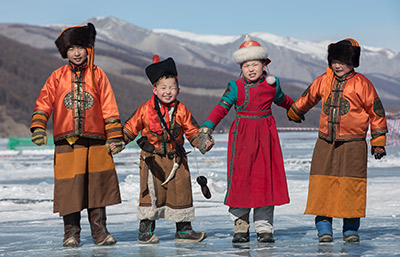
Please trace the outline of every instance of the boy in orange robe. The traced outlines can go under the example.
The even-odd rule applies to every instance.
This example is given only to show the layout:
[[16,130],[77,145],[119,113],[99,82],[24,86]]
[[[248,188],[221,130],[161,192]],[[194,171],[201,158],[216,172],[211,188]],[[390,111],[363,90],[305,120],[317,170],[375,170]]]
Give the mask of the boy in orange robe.
[[[61,32],[55,43],[62,57],[68,58],[69,63],[54,71],[46,82],[37,99],[31,123],[32,141],[39,146],[47,143],[46,126],[49,118],[53,112],[53,134],[55,146],[54,171],[55,180],[54,185],[54,212],[58,212],[63,217],[64,225],[64,235],[63,246],[78,246],[80,242],[80,222],[82,209],[87,209],[93,239],[95,244],[100,245],[116,244],[116,240],[111,236],[106,227],[106,206],[117,204],[121,202],[118,180],[112,155],[122,150],[124,145],[118,109],[113,91],[106,75],[99,67],[94,65],[94,44],[96,33],[94,25],[90,23],[84,26],[76,26],[67,28]],[[112,152],[108,147],[112,142],[116,146]]]
[[353,70],[359,66],[360,48],[357,41],[349,38],[328,46],[328,66],[326,72],[316,79],[305,91],[299,99],[293,104],[288,112],[289,119],[300,122],[304,114],[323,99],[319,127],[319,136],[314,149],[311,166],[308,199],[305,214],[316,215],[316,225],[320,242],[333,242],[332,229],[332,218],[343,218],[343,239],[347,242],[359,242],[358,230],[360,223],[360,217],[365,217],[366,201],[367,151],[366,137],[369,125],[371,129],[371,153],[377,160],[386,155],[385,147],[387,128],[384,109],[375,89],[371,82],[363,75]]
[[[199,242],[206,238],[206,232],[195,232],[192,228],[191,223],[194,219],[194,210],[192,197],[191,180],[185,149],[183,147],[185,136],[192,146],[199,147],[199,126],[187,107],[176,99],[179,93],[178,75],[174,60],[170,58],[160,62],[158,56],[154,56],[154,63],[146,67],[146,73],[153,86],[153,95],[150,100],[140,106],[125,124],[123,130],[125,142],[128,143],[136,138],[140,133],[142,137],[137,141],[142,150],[140,158],[140,189],[138,215],[140,221],[138,242],[143,244],[158,243],[159,239],[154,233],[156,220],[163,218],[176,222],[176,232],[174,240],[181,242]],[[200,149],[203,154],[211,148],[214,143],[210,140],[205,143],[204,149]]]

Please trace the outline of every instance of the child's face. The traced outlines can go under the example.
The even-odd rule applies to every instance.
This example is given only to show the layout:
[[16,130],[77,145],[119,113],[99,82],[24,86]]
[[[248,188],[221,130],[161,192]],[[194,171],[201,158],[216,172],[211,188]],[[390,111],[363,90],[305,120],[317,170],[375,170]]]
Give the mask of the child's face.
[[74,64],[79,66],[85,62],[87,58],[87,53],[86,48],[79,46],[71,46],[67,51],[67,56],[69,60],[70,61]]
[[241,67],[242,72],[245,77],[246,78],[252,82],[254,82],[258,80],[261,77],[266,66],[261,61],[257,60],[249,60],[251,61],[247,61],[242,64]]
[[349,65],[346,64],[335,60],[333,60],[331,64],[331,67],[336,76],[341,77],[346,74],[350,72],[353,68],[353,66]]
[[171,103],[175,101],[177,96],[179,93],[179,88],[176,82],[176,79],[172,77],[168,78],[160,78],[155,87],[153,87],[153,93],[157,96],[161,103],[166,104],[167,104]]

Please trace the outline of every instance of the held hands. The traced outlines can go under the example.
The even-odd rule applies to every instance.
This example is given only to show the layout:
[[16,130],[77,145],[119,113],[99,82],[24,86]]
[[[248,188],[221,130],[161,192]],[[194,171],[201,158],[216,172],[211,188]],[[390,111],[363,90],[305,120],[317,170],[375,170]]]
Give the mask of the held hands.
[[31,141],[37,145],[39,146],[43,145],[47,145],[47,138],[46,131],[42,128],[35,128],[34,131],[31,136]]
[[122,138],[113,138],[111,139],[107,139],[105,144],[107,151],[111,153],[113,155],[117,154],[122,151],[125,147],[125,144]]
[[211,135],[213,131],[211,128],[205,127],[201,127],[199,130],[199,145],[198,147],[201,153],[204,154],[212,148],[215,143],[214,140]]
[[205,142],[205,147],[206,145],[205,149],[207,153],[210,149],[211,150],[215,143],[213,138],[211,136],[211,139],[210,139]]
[[291,106],[287,111],[287,116],[289,120],[289,121],[293,121],[297,123],[300,123],[305,120],[304,115],[300,115],[295,112],[292,108]]
[[374,155],[375,159],[380,159],[384,156],[386,156],[386,152],[385,147],[381,146],[371,146],[371,155]]

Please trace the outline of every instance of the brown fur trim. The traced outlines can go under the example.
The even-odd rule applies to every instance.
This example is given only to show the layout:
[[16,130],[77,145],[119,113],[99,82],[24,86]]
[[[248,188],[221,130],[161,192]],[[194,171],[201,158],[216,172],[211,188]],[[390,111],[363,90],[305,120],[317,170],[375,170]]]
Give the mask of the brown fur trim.
[[55,43],[60,53],[63,58],[67,58],[67,52],[68,48],[75,45],[84,47],[88,48],[93,47],[95,42],[96,32],[94,25],[91,23],[86,24],[88,25],[82,26],[76,26],[67,28],[61,32]]
[[360,47],[358,46],[353,46],[350,41],[345,40],[343,40],[333,44],[328,45],[328,62],[330,67],[332,63],[333,60],[339,61],[351,66],[355,67],[355,68],[359,66],[360,52]]

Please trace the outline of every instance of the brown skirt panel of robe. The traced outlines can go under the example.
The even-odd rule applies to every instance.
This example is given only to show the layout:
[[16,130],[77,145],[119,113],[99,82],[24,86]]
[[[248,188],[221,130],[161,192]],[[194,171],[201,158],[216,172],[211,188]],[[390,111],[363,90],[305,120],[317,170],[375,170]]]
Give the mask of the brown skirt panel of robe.
[[84,138],[79,138],[72,146],[65,140],[56,143],[55,147],[54,166],[54,176],[55,180],[54,187],[54,196],[53,211],[61,216],[80,211],[86,208],[92,208],[103,207],[116,204],[121,203],[119,184],[112,155],[108,153],[105,147],[105,141],[101,140]]
[[157,220],[161,218],[176,222],[190,221],[194,221],[194,211],[192,194],[191,179],[189,170],[186,158],[183,159],[176,171],[175,175],[166,185],[161,185],[168,177],[173,169],[174,159],[167,156],[163,156],[156,154],[149,154],[142,151],[140,165],[140,190],[138,212],[138,219],[144,219]]
[[304,214],[308,214],[338,218],[352,218],[365,217],[367,190],[367,145],[365,141],[336,142],[332,143],[326,141],[322,139],[318,139],[315,146],[311,165],[307,206]]

